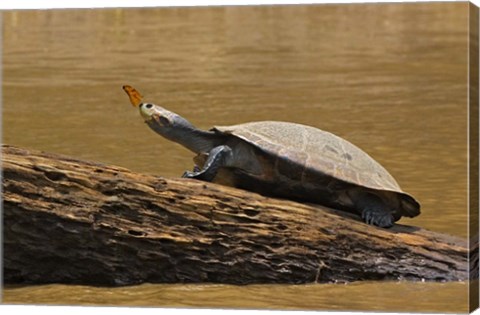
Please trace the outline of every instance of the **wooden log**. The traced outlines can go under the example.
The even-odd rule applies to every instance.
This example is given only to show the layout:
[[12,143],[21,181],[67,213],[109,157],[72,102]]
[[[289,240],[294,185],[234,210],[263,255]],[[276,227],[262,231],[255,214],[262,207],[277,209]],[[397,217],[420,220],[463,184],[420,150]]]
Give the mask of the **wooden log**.
[[201,282],[238,284],[259,283],[283,283],[340,282],[363,280],[409,280],[448,281],[468,279],[468,252],[465,240],[409,226],[399,225],[386,229],[366,225],[353,215],[315,205],[308,205],[286,200],[274,199],[238,189],[187,179],[170,179],[133,172],[123,168],[78,160],[72,158],[8,146],[2,146],[3,167],[4,281],[8,283],[68,283],[98,285],[129,285],[145,282],[158,283]]

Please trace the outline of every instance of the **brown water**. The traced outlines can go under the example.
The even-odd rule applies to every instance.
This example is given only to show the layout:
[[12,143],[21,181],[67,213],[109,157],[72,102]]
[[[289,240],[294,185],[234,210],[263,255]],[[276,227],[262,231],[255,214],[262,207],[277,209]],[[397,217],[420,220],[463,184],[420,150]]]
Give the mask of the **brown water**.
[[[60,153],[122,166],[138,171],[177,177],[192,166],[191,153],[153,133],[143,123],[136,109],[130,106],[121,86],[129,83],[140,90],[147,101],[158,103],[185,116],[200,128],[259,120],[281,120],[307,124],[336,133],[364,149],[388,169],[406,191],[414,195],[422,205],[422,215],[401,222],[463,237],[467,237],[467,38],[468,8],[466,3],[431,3],[427,4],[393,4],[186,8],[31,11],[3,12],[3,138],[5,143]],[[343,285],[316,285],[294,286],[272,285],[238,286],[212,285],[146,285],[114,289],[56,285],[4,289],[4,303],[103,304],[174,306],[213,306],[251,308],[294,308],[465,312],[467,308],[467,284],[388,283],[374,282]]]

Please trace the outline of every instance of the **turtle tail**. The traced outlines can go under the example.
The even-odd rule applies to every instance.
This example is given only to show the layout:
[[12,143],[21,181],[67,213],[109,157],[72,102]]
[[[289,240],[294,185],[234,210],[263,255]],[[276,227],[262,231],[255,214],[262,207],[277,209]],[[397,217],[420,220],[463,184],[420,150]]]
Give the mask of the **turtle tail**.
[[413,217],[414,217],[420,214],[420,204],[412,197],[406,194],[401,194],[400,198],[401,202],[402,216]]

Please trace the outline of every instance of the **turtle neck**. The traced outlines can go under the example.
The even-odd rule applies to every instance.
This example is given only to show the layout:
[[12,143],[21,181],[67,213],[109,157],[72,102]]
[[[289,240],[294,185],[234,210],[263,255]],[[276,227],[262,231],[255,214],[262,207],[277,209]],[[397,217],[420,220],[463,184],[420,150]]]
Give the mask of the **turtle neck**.
[[212,131],[204,131],[197,128],[185,119],[182,117],[177,115],[173,121],[173,125],[167,128],[159,126],[157,121],[148,121],[147,123],[150,128],[164,137],[181,145],[195,153],[207,153],[215,147],[222,144],[225,140],[225,136],[216,133]]

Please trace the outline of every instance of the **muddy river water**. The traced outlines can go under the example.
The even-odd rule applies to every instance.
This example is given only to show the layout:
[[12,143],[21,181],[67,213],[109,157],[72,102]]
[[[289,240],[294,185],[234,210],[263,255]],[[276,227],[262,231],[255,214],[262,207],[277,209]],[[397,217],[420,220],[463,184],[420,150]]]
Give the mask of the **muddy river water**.
[[[422,215],[413,219],[402,219],[401,223],[467,238],[467,74],[468,6],[464,3],[430,3],[426,4],[378,4],[191,8],[11,11],[2,13],[3,35],[3,97],[2,101],[3,142],[121,166],[137,171],[175,177],[192,167],[192,153],[158,136],[148,129],[121,89],[124,84],[136,86],[148,101],[160,104],[184,116],[200,128],[259,120],[276,120],[297,122],[333,132],[361,147],[389,170],[404,190],[415,196],[422,205]],[[263,308],[466,312],[467,308],[467,283],[360,282],[351,284],[279,285],[234,286],[214,284],[196,285],[146,284],[132,287],[110,288],[59,285],[8,287],[3,292],[4,303],[177,306]]]

